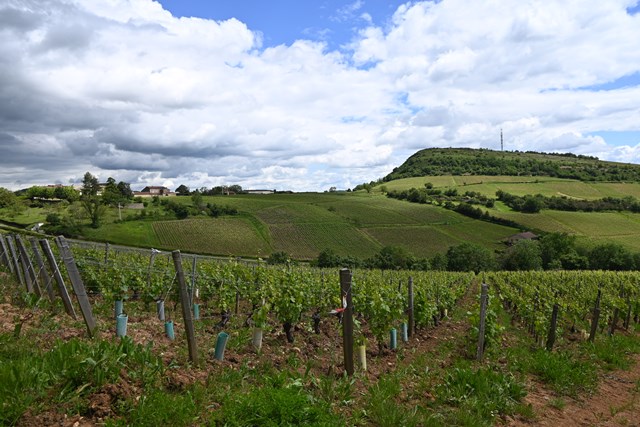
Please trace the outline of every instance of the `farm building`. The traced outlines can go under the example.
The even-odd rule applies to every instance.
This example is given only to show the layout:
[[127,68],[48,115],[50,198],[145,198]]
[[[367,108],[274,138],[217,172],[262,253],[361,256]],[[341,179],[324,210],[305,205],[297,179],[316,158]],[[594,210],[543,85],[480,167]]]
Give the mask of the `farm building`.
[[534,240],[539,239],[537,235],[531,232],[523,232],[511,236],[506,239],[506,243],[510,246],[515,244],[516,243],[521,240]]
[[142,189],[142,191],[138,191],[134,192],[134,196],[146,197],[161,196],[173,196],[177,195],[168,188],[163,186],[147,186]]
[[274,194],[275,192],[275,190],[260,189],[257,189],[253,190],[246,190],[246,193],[249,194]]

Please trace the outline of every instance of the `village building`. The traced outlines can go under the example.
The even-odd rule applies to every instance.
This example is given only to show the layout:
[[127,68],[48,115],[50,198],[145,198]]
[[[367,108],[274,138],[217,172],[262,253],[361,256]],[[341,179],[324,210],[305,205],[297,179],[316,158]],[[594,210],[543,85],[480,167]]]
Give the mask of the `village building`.
[[163,186],[148,186],[139,191],[133,191],[134,196],[139,197],[144,197],[165,196],[174,196],[177,194],[168,188]]

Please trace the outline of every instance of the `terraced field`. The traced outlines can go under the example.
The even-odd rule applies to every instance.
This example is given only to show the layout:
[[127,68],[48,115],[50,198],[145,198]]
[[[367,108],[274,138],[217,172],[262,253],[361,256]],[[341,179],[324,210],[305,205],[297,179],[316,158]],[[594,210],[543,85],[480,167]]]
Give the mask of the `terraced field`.
[[598,244],[608,241],[616,241],[633,250],[640,250],[640,214],[635,214],[624,212],[572,212],[544,210],[537,214],[528,214],[510,211],[496,211],[492,213],[496,216],[509,219],[538,230],[564,232],[575,235],[588,244]]
[[189,252],[236,256],[257,256],[270,253],[270,247],[251,224],[242,218],[200,218],[194,219],[154,222],[153,227],[163,248],[179,248],[184,251]]

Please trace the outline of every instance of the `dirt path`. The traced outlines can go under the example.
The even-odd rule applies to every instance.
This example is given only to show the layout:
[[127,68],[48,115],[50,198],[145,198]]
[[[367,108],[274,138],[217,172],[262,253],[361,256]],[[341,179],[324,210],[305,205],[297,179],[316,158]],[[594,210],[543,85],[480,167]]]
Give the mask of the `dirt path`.
[[634,366],[628,371],[616,371],[602,374],[598,388],[594,395],[578,399],[563,397],[564,404],[563,408],[558,408],[560,400],[540,383],[532,382],[529,386],[529,393],[525,399],[525,403],[531,404],[538,418],[530,422],[511,420],[506,425],[516,426],[640,426],[640,355],[634,355]]

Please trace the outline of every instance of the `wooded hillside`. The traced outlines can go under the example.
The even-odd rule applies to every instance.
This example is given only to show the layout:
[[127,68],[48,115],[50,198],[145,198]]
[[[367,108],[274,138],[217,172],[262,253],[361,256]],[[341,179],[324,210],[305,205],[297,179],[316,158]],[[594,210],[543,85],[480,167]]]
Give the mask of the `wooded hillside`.
[[386,182],[407,177],[450,175],[486,175],[495,176],[499,175],[516,176],[546,176],[573,179],[584,181],[640,181],[640,165],[602,161],[595,157],[577,155],[569,153],[563,154],[554,154],[531,152],[505,152],[482,149],[454,148],[430,148],[419,151],[410,157],[400,166],[395,169],[382,180]]

